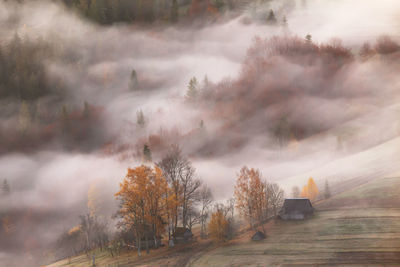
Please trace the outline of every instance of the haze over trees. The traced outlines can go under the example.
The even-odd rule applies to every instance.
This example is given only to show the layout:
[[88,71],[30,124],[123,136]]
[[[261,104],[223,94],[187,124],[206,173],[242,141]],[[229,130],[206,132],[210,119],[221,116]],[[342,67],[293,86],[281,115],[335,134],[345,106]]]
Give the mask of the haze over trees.
[[252,229],[256,230],[256,229],[260,224],[265,234],[264,222],[273,216],[276,216],[279,209],[283,202],[284,192],[277,184],[268,184],[266,180],[263,179],[259,170],[243,166],[238,175],[235,187],[235,206],[243,217],[246,219]]
[[[203,238],[199,243],[223,242],[234,237],[241,221],[236,220],[235,213],[243,217],[252,230],[260,228],[278,213],[285,194],[279,185],[292,184],[281,179],[302,177],[316,168],[322,168],[304,187],[287,188],[287,195],[310,198],[314,203],[338,191],[334,179],[324,182],[320,177],[333,177],[323,165],[354,154],[362,166],[377,146],[389,156],[397,140],[397,91],[400,47],[396,37],[382,36],[373,41],[376,33],[372,26],[369,39],[354,33],[351,43],[346,37],[352,30],[335,33],[346,40],[330,39],[322,29],[335,28],[324,20],[305,36],[310,21],[314,22],[315,10],[296,11],[288,7],[291,1],[263,1],[263,7],[253,11],[235,0],[80,0],[38,1],[0,1],[0,78],[0,175],[2,179],[0,221],[0,266],[5,256],[29,261],[31,256],[38,259],[32,266],[48,264],[40,259],[49,256],[52,260],[101,250],[115,257],[135,246],[140,250],[160,246],[160,237],[172,241],[178,231],[187,228]],[[397,157],[391,158],[393,164],[383,165],[384,158],[376,157],[376,161],[356,172],[360,177],[392,171]],[[348,168],[336,168],[338,179],[353,178]],[[386,24],[386,19],[375,19],[377,8],[368,19],[371,23]],[[264,180],[259,169],[240,167],[245,163],[262,169],[269,181]],[[98,179],[107,181],[99,189],[92,183]],[[245,50],[256,33],[261,37],[254,37],[246,55]],[[236,181],[235,196],[229,195]],[[232,170],[239,170],[237,180]],[[31,266],[23,262],[16,266]],[[353,39],[362,40],[357,45]]]
[[300,196],[305,198],[309,198],[312,202],[316,200],[319,194],[319,191],[317,186],[314,180],[311,176],[308,180],[307,185],[304,185],[301,193]]

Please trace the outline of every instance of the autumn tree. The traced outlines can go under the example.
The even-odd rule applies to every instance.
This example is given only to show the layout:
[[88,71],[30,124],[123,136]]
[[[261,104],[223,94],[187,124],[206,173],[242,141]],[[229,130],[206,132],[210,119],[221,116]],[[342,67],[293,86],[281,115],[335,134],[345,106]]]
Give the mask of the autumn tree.
[[309,197],[308,194],[308,187],[305,185],[304,185],[300,194],[300,197],[304,198],[308,198]]
[[236,201],[236,207],[239,211],[242,216],[247,220],[252,228],[255,229],[257,224],[261,224],[265,233],[263,223],[266,218],[266,212],[268,205],[267,190],[266,183],[262,181],[261,174],[259,170],[251,168],[251,169],[245,166],[239,171],[241,172],[237,175],[237,179],[234,192]]
[[134,230],[136,241],[136,245],[138,249],[138,255],[141,255],[141,241],[144,236],[147,246],[147,252],[149,248],[148,233],[152,233],[156,248],[158,245],[156,241],[158,236],[162,234],[165,230],[164,224],[165,222],[165,201],[168,184],[162,172],[158,167],[152,168],[143,165],[132,169],[128,169],[128,173],[123,181],[120,185],[120,191],[115,194],[121,200],[121,207],[119,211],[119,216],[121,217],[120,226]]
[[312,201],[316,200],[317,197],[319,193],[318,189],[315,183],[313,178],[311,176],[308,181],[307,185],[304,186],[301,193],[301,197],[308,198]]
[[228,234],[229,222],[226,217],[222,208],[218,207],[217,207],[215,212],[213,213],[212,213],[210,221],[208,226],[211,237],[213,239],[220,242],[220,241],[224,241],[228,238]]

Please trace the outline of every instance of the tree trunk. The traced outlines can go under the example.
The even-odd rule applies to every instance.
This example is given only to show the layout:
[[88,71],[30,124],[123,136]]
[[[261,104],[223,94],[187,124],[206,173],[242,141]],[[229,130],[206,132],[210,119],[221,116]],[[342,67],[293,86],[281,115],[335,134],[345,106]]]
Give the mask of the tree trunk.
[[137,237],[137,241],[136,244],[137,242],[138,256],[141,257],[141,242],[140,237]]
[[146,245],[146,253],[149,254],[149,243],[148,236],[147,233],[145,237]]

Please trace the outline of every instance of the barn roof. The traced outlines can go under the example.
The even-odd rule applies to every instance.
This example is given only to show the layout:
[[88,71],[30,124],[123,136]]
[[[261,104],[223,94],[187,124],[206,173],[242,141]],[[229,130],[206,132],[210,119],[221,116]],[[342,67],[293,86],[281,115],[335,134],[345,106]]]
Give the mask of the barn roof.
[[191,236],[192,232],[187,228],[183,227],[177,227],[175,230],[174,237],[183,237],[185,234],[186,233],[190,234]]
[[294,198],[292,199],[285,199],[281,212],[286,213],[306,213],[314,211],[311,203],[309,199],[305,198]]

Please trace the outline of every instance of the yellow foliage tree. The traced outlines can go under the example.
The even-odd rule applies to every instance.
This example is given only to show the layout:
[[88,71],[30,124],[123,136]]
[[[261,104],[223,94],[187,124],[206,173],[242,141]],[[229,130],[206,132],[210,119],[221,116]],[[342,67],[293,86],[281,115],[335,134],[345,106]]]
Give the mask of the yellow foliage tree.
[[154,235],[154,239],[165,231],[163,223],[167,213],[166,209],[168,202],[167,192],[169,191],[166,180],[159,168],[152,168],[143,165],[132,169],[128,169],[128,173],[123,181],[120,185],[120,191],[115,194],[121,201],[121,207],[118,213],[122,219],[121,224],[128,228],[134,229],[139,256],[141,247],[140,242],[143,237],[148,238],[148,234],[144,234],[150,232]]
[[223,241],[227,238],[227,234],[229,223],[221,209],[217,209],[217,211],[212,214],[211,217],[208,227],[209,227],[209,231],[212,238],[217,241]]
[[318,188],[313,178],[311,176],[308,181],[307,185],[303,186],[302,192],[301,193],[301,197],[308,198],[312,201],[316,200],[317,196],[318,196],[319,192]]
[[267,215],[268,200],[266,196],[266,183],[261,181],[261,173],[257,170],[252,168],[250,169],[245,166],[239,172],[234,192],[236,201],[236,207],[244,218],[247,219],[251,227],[255,228],[257,222],[263,226],[262,222],[266,219]]
[[316,199],[319,193],[319,191],[315,182],[311,176],[308,181],[307,187],[308,191],[308,196],[311,201],[317,200]]
[[304,186],[303,186],[300,196],[303,198],[308,198],[308,189],[306,185]]

